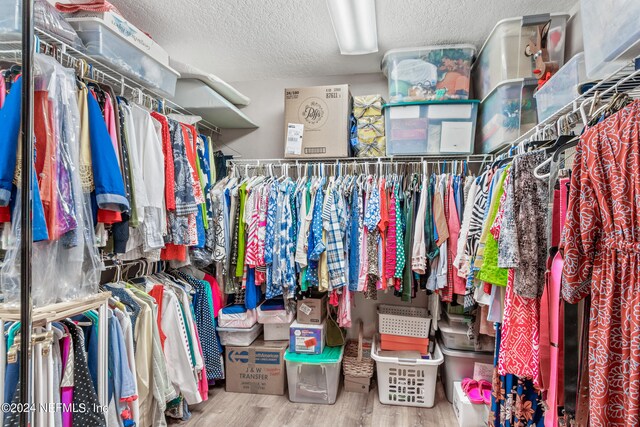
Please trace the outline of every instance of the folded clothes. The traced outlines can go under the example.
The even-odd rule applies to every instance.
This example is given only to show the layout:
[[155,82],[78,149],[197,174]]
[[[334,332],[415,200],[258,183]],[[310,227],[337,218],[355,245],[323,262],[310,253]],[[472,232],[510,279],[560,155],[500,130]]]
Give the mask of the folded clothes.
[[263,301],[265,302],[259,307],[263,311],[269,311],[284,310],[285,308],[284,303],[282,300],[270,299],[270,300]]
[[92,0],[88,1],[78,0],[71,0],[71,3],[56,3],[55,7],[60,11],[66,13],[73,13],[81,11],[98,12],[113,12],[119,15],[123,15],[118,11],[116,7],[106,0]]
[[231,305],[222,308],[221,311],[224,314],[237,314],[246,312],[248,310],[242,305]]

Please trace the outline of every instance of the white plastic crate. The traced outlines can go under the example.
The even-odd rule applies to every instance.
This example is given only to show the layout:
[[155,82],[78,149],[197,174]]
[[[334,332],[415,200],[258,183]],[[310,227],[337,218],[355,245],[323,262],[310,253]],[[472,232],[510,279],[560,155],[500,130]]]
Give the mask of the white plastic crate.
[[379,399],[382,404],[423,407],[429,408],[434,406],[438,368],[443,363],[444,359],[439,347],[435,345],[431,359],[407,359],[395,357],[379,356],[379,340],[376,336],[372,345],[372,357],[376,362]]
[[379,333],[384,334],[396,335],[420,338],[428,338],[430,330],[431,320],[428,316],[428,310],[424,308],[408,306],[390,305],[381,305],[378,306],[379,328]]

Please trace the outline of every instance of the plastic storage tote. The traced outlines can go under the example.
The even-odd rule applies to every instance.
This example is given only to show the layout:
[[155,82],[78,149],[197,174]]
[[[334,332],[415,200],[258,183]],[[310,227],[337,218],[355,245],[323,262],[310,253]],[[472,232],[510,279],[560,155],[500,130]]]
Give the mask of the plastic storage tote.
[[380,355],[379,344],[379,338],[375,337],[372,347],[372,357],[376,362],[379,399],[382,404],[423,407],[429,408],[434,406],[438,367],[445,361],[438,345],[435,345],[431,359],[407,359]]
[[[469,338],[467,334],[469,328],[467,324],[462,322],[449,322],[442,320],[438,322],[438,326],[442,340],[442,344],[449,349],[453,350],[476,351],[475,341]],[[493,351],[495,344],[495,340],[489,336],[481,335],[479,338],[479,351]]]
[[289,401],[300,403],[327,404],[335,404],[339,385],[344,346],[339,347],[325,347],[323,353],[318,355],[312,355],[292,353],[287,349],[284,357],[286,362],[289,396]]
[[495,88],[480,104],[480,125],[476,139],[476,151],[482,153],[490,153],[517,139],[523,133],[534,127],[537,123],[537,113],[533,94],[538,82],[534,79],[517,79],[504,82]]
[[294,320],[295,312],[287,312],[282,301],[269,300],[265,300],[261,305],[257,307],[257,322],[264,324],[285,324],[289,325]]
[[430,101],[408,104],[387,104],[384,109],[385,113],[387,147],[386,152],[388,156],[443,154],[469,154],[473,152],[476,123],[479,101]]
[[581,14],[584,44],[586,69],[587,75],[591,78],[603,78],[619,69],[640,55],[640,27],[639,23],[640,11],[640,2],[636,0],[581,0]]
[[[76,32],[69,24],[55,7],[46,0],[37,0],[33,2],[34,27],[45,32],[76,48],[82,48],[82,43]],[[22,0],[0,0],[0,39],[16,41],[20,42],[22,25]]]
[[381,69],[388,78],[390,103],[411,102],[429,100],[468,99],[470,88],[470,71],[475,52],[475,47],[471,45],[450,45],[446,46],[438,46],[394,49],[385,53],[381,65]]
[[587,80],[584,57],[584,53],[580,52],[570,60],[547,82],[534,94],[536,101],[538,120],[543,121],[565,106],[573,101],[579,94],[579,85]]
[[476,363],[488,364],[493,365],[493,361],[494,357],[492,352],[482,352],[454,350],[447,348],[439,339],[438,344],[444,358],[444,364],[441,373],[441,377],[447,399],[451,403],[453,403],[453,384],[465,378],[472,378],[474,373],[474,367]]
[[151,89],[161,95],[173,97],[179,73],[165,65],[161,64],[115,32],[100,19],[96,18],[69,18],[68,20],[75,29],[85,45],[89,55],[97,60],[105,62],[124,75]]
[[473,87],[475,98],[483,99],[501,83],[506,80],[534,77],[533,72],[536,68],[534,59],[525,55],[525,49],[531,40],[537,42],[538,30],[539,26],[551,20],[547,41],[547,47],[550,61],[556,63],[560,68],[564,63],[564,59],[566,32],[566,25],[569,15],[565,14],[542,14],[506,19],[498,22],[484,44],[472,69]]
[[220,339],[220,344],[224,346],[249,346],[255,341],[262,332],[263,328],[263,324],[256,323],[252,327],[247,329],[237,328],[226,328],[218,327],[217,329]]

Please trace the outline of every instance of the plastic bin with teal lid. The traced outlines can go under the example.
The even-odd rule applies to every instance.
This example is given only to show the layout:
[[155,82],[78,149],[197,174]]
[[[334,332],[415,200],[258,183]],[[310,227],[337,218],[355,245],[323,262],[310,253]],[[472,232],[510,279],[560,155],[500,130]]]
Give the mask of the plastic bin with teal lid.
[[479,108],[479,100],[447,100],[445,101],[428,101],[388,104],[384,105],[387,146],[386,150],[387,156],[420,155],[453,154],[473,154],[476,123]]
[[289,394],[290,401],[301,403],[328,404],[335,404],[339,384],[344,347],[326,347],[321,354],[315,355],[293,353],[287,350],[284,356],[286,363]]
[[335,347],[331,347],[325,346],[323,353],[315,355],[311,354],[304,354],[294,353],[287,349],[284,356],[285,360],[294,363],[317,364],[323,364],[340,363],[342,359],[344,347],[343,346]]

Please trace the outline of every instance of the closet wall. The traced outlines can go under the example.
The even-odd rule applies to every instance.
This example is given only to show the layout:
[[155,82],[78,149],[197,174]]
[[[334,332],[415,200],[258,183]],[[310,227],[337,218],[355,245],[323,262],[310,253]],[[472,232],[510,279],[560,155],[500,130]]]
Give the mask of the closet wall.
[[377,73],[300,78],[239,82],[230,83],[236,88],[251,99],[250,105],[241,109],[259,125],[259,129],[224,129],[222,133],[222,140],[226,145],[221,149],[226,153],[235,155],[240,153],[243,159],[283,158],[284,152],[284,89],[289,88],[338,84],[350,84],[352,95],[381,94],[386,97],[388,89],[386,77],[381,73]]

